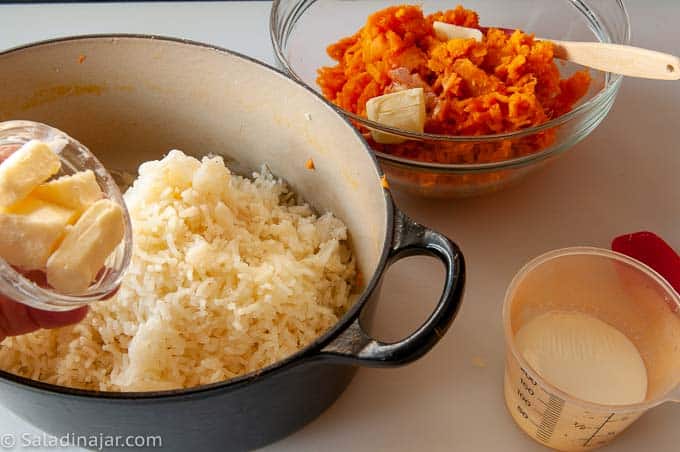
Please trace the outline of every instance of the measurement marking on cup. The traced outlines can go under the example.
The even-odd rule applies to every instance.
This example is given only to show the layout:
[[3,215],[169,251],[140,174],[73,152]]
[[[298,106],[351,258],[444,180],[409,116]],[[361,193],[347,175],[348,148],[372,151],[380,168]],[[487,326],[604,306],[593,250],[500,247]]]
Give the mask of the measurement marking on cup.
[[533,425],[533,426],[538,428],[538,424],[534,421],[527,411],[525,410],[518,404],[516,407],[521,416]]
[[524,389],[529,395],[534,396],[534,391],[524,379],[520,378],[520,382]]
[[624,416],[622,417],[618,417],[620,418],[610,420],[610,423],[621,422],[623,422],[628,421],[629,417],[628,416]]
[[528,398],[526,398],[519,388],[517,391],[518,396],[524,403],[527,407],[531,407],[532,404],[531,403]]
[[537,438],[544,442],[548,442],[554,433],[555,427],[560,418],[565,402],[563,399],[551,395],[544,411],[541,423],[538,428],[537,433]]
[[584,442],[583,447],[588,446],[589,443],[599,432],[610,420],[614,415],[616,413],[611,413],[604,421],[586,441]]

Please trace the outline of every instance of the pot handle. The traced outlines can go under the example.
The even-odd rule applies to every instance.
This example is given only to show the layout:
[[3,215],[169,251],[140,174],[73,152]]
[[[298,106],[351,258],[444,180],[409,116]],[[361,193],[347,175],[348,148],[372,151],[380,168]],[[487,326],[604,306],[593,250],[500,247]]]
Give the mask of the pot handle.
[[428,319],[414,332],[404,339],[393,343],[384,343],[369,336],[361,326],[358,315],[351,325],[322,350],[319,356],[348,364],[376,367],[395,367],[417,360],[430,350],[443,336],[453,321],[461,304],[464,289],[465,273],[464,259],[457,245],[445,236],[413,221],[398,210],[395,216],[395,224],[393,241],[388,259],[388,266],[402,258],[415,255],[429,255],[440,259],[445,266],[446,276],[444,290],[436,307]]

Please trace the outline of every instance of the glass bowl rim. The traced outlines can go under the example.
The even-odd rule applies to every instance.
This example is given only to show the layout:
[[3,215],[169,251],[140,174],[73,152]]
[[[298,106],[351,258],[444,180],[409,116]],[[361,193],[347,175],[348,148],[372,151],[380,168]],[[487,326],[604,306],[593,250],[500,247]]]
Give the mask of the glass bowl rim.
[[[605,72],[605,86],[592,97],[566,113],[539,125],[507,133],[483,135],[448,135],[412,132],[383,125],[345,110],[325,99],[337,112],[372,129],[407,138],[413,141],[434,141],[460,143],[495,142],[520,138],[562,125],[605,104],[608,99],[617,93],[623,79],[623,75]],[[414,159],[399,157],[372,149],[378,159],[404,166],[441,172],[454,171],[476,171],[480,172],[524,166],[535,161],[539,161],[568,148],[559,144],[550,146],[538,152],[523,156],[489,163],[458,163],[454,164],[419,161]],[[270,16],[269,30],[275,58],[289,76],[303,84],[309,86],[292,67],[285,55],[278,28],[278,12],[283,0],[273,0]],[[575,5],[584,18],[589,23],[599,42],[612,42],[604,31],[601,22],[588,6],[583,4],[581,0],[566,0]],[[616,44],[629,45],[631,41],[631,27],[629,14],[623,0],[615,0],[624,17],[624,38]],[[300,0],[299,4],[306,4],[302,10],[294,10],[297,15],[296,22],[308,8],[319,0]],[[317,91],[316,87],[309,87]]]

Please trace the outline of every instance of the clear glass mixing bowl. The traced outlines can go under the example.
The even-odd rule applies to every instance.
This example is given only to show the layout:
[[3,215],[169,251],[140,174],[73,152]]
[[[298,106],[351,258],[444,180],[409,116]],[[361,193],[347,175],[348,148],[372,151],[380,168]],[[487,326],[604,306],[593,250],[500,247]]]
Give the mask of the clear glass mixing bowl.
[[[391,154],[389,145],[372,145],[392,188],[428,197],[461,197],[497,191],[517,181],[551,161],[584,138],[597,127],[611,109],[623,77],[590,69],[592,79],[589,91],[570,112],[538,126],[511,133],[479,136],[454,136],[412,133],[384,126],[339,108],[368,138],[369,128],[390,133],[409,140],[414,151],[427,152],[431,155],[450,156],[461,151],[481,151],[502,147],[518,157],[493,163],[464,163],[436,162],[426,162]],[[344,37],[352,35],[362,27],[370,13],[398,3],[380,0],[274,0],[270,21],[270,33],[278,62],[284,70],[316,91],[321,91],[316,82],[317,68],[335,64],[326,53],[326,47]],[[478,11],[481,25],[524,30],[542,38],[572,41],[597,41],[621,44],[630,44],[630,26],[627,12],[621,0],[470,0],[461,3],[464,7]],[[458,2],[434,0],[418,2],[426,14],[454,8]],[[564,78],[581,67],[570,63],[559,62],[558,66]]]

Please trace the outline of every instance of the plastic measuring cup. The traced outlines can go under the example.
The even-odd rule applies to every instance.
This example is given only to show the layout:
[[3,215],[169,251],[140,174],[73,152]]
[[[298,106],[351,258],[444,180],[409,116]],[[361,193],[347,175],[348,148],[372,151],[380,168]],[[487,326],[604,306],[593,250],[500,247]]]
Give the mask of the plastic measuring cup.
[[[504,391],[507,408],[519,427],[535,440],[549,447],[560,450],[586,450],[602,446],[608,443],[647,410],[666,401],[680,401],[680,297],[668,283],[649,267],[620,253],[598,248],[577,247],[553,251],[536,258],[520,270],[507,289],[503,309],[503,317],[506,345],[506,360]],[[514,345],[514,337],[521,327],[535,317],[549,311],[581,312],[598,318],[619,330],[633,342],[642,356],[647,371],[648,383],[646,398],[640,403],[625,405],[604,405],[577,399],[554,386],[536,373],[520,354]],[[589,378],[585,368],[583,379]]]

